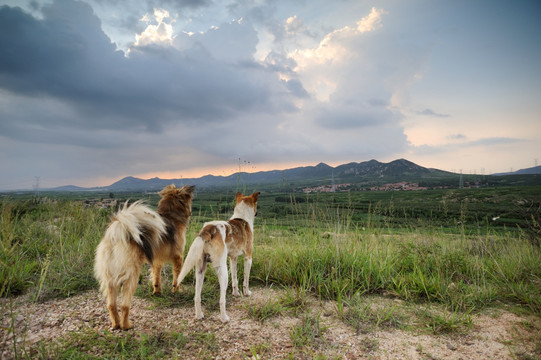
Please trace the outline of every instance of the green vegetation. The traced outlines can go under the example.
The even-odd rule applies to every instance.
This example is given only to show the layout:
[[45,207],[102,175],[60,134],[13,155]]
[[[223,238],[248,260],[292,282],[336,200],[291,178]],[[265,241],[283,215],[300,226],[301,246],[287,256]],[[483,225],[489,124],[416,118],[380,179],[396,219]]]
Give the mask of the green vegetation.
[[[149,359],[172,358],[183,358],[196,353],[198,358],[205,359],[214,359],[218,351],[217,341],[214,334],[206,332],[187,333],[183,332],[155,332],[149,335],[143,334],[135,337],[128,333],[119,335],[108,331],[95,332],[87,330],[80,333],[74,333],[70,335],[60,343],[49,347],[41,343],[41,348],[36,351],[40,358],[55,359],[103,359],[115,354],[114,358],[123,359]],[[32,358],[35,354],[26,353],[26,357]]]
[[[484,189],[438,190],[414,192],[366,192],[323,194],[261,194],[256,225],[254,260],[251,275],[251,283],[286,289],[285,295],[246,309],[249,316],[261,322],[285,314],[299,317],[299,323],[289,334],[297,351],[317,347],[325,330],[320,321],[321,314],[308,311],[309,297],[336,301],[336,312],[343,321],[361,333],[384,327],[407,329],[413,324],[434,334],[466,332],[471,325],[471,314],[486,308],[504,305],[521,312],[541,317],[541,270],[540,221],[541,186]],[[66,297],[98,287],[93,275],[94,251],[115,209],[86,204],[84,196],[69,199],[51,198],[32,199],[6,198],[0,202],[0,297],[12,297],[26,293],[33,302]],[[216,350],[216,341],[211,334],[187,334],[177,333],[142,335],[137,338],[102,333],[84,332],[65,340],[73,344],[93,343],[95,356],[113,353],[120,358],[182,357],[185,345],[197,343],[202,358],[213,358]],[[188,247],[205,220],[230,218],[233,206],[233,192],[224,194],[198,193],[194,201],[192,219],[188,234]],[[193,288],[188,286],[179,294],[170,294],[167,289],[162,297],[150,297],[150,289],[140,285],[136,296],[152,298],[157,308],[193,305]],[[43,357],[72,358],[79,347],[65,344],[38,350]],[[376,305],[369,299],[380,295],[410,304],[422,305],[423,310],[406,312],[391,304]],[[217,286],[204,286],[203,301],[207,309],[218,309]],[[152,207],[158,203],[157,194],[114,194],[120,200],[145,198]],[[266,353],[267,344],[262,343],[250,349],[253,355]],[[217,281],[212,270],[205,281],[216,285]],[[180,349],[176,354],[161,353],[171,348]],[[170,269],[166,268],[165,281],[170,281]],[[366,343],[367,348],[377,348],[377,343]],[[193,280],[191,273],[185,281],[188,285]],[[239,266],[239,279],[244,276]]]
[[[356,294],[373,294],[390,293],[404,300],[436,302],[466,311],[500,302],[511,303],[539,313],[541,309],[539,285],[541,277],[539,234],[541,186],[466,190],[440,190],[416,192],[367,192],[300,195],[284,194],[261,194],[256,225],[256,251],[251,281],[267,285],[274,284],[316,294],[319,298],[344,300]],[[114,210],[85,204],[85,199],[71,200],[41,198],[25,200],[5,199],[0,203],[0,296],[12,296],[30,292],[35,300],[69,296],[96,287],[92,271],[94,251]],[[187,239],[189,244],[203,222],[212,219],[227,219],[233,210],[232,192],[228,194],[198,193],[194,201],[192,221]],[[120,200],[145,198],[153,206],[157,205],[158,195],[124,194]]]

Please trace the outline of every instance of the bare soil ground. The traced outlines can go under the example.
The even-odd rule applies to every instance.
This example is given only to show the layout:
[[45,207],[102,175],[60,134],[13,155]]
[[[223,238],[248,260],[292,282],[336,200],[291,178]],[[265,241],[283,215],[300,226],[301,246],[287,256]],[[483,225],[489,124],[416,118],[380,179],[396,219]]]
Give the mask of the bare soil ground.
[[[250,358],[273,359],[290,358],[351,359],[534,359],[539,357],[541,320],[533,315],[519,316],[509,311],[498,309],[471,315],[473,324],[467,331],[436,335],[420,326],[413,326],[406,329],[374,326],[370,331],[357,331],[339,318],[336,303],[310,299],[308,312],[319,315],[322,334],[307,345],[300,346],[293,342],[291,332],[299,325],[300,317],[286,312],[261,322],[249,316],[249,308],[263,304],[278,297],[281,291],[269,288],[253,288],[251,298],[234,298],[228,295],[227,308],[231,321],[225,325],[220,322],[218,309],[204,309],[206,318],[198,322],[194,318],[193,304],[180,307],[160,307],[150,300],[134,297],[131,314],[134,329],[127,331],[114,331],[120,337],[139,337],[143,334],[153,334],[163,332],[204,332],[214,334],[218,347],[212,352],[212,357],[218,359],[243,359]],[[102,332],[109,329],[110,324],[104,302],[96,290],[69,298],[41,303],[33,303],[22,297],[12,300],[0,299],[0,359],[14,359],[13,345],[30,347],[40,343],[51,344],[67,338],[74,333],[89,331]],[[200,345],[188,343],[182,351],[182,358],[203,358]],[[397,307],[409,307],[422,305],[408,305],[398,300],[384,297],[372,298],[373,304],[389,302],[395,303]]]

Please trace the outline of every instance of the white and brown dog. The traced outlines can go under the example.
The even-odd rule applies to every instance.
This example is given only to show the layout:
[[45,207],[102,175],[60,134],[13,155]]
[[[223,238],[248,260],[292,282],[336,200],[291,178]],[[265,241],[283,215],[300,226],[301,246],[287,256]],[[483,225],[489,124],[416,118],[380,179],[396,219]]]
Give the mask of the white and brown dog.
[[245,296],[250,296],[249,283],[249,278],[252,261],[254,221],[257,211],[257,200],[260,193],[256,192],[248,196],[238,193],[236,195],[236,203],[233,215],[229,221],[215,221],[205,223],[201,231],[192,244],[185,259],[183,268],[177,279],[178,286],[192,268],[196,266],[196,284],[194,301],[196,320],[204,317],[201,307],[201,293],[207,262],[212,263],[219,279],[220,289],[220,318],[222,322],[228,322],[229,318],[226,312],[226,295],[228,275],[227,270],[227,258],[229,256],[232,281],[233,295],[240,296],[237,275],[237,257],[244,254],[244,271],[243,292]]
[[195,274],[196,281],[194,302],[196,319],[202,319],[204,316],[201,307],[201,294],[207,263],[212,263],[218,277],[220,288],[220,318],[222,322],[228,322],[229,318],[226,312],[226,294],[228,278],[227,267],[227,248],[226,241],[227,233],[230,232],[230,225],[225,221],[214,221],[205,223],[199,234],[194,240],[189,250],[180,273],[177,280],[179,285],[192,268],[196,267]]
[[236,204],[234,209],[234,213],[228,222],[231,227],[231,232],[227,237],[226,242],[228,249],[228,256],[230,260],[230,265],[233,295],[240,296],[238,285],[237,272],[237,258],[244,253],[244,269],[243,292],[244,296],[250,296],[249,283],[249,278],[252,262],[252,256],[254,240],[254,219],[257,214],[257,202],[260,192],[255,192],[248,196],[244,196],[241,192],[237,192],[235,200]]

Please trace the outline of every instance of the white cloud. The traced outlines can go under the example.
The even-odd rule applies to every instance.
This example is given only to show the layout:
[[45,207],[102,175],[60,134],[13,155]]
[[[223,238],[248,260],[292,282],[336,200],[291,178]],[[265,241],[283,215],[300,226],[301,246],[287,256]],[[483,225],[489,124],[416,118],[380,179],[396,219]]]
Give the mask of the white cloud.
[[[321,101],[328,101],[333,93],[338,90],[341,81],[345,80],[344,76],[348,77],[356,73],[363,73],[363,58],[367,57],[367,53],[370,49],[362,48],[363,37],[369,32],[376,31],[382,27],[381,16],[387,12],[381,9],[372,8],[370,14],[357,21],[357,27],[346,26],[335,30],[326,34],[315,48],[298,48],[288,54],[295,61],[297,66],[294,70],[298,73],[306,89]],[[300,20],[295,17],[287,19],[286,23],[288,28],[295,24],[303,24]],[[299,28],[299,25],[293,27]]]
[[298,15],[296,15],[289,17],[285,22],[285,32],[291,35],[295,35],[305,30],[305,25],[301,19],[296,16]]
[[176,20],[172,18],[167,10],[158,8],[155,8],[153,14],[145,14],[140,20],[148,24],[144,31],[135,36],[136,40],[134,46],[140,47],[141,46],[146,46],[155,44],[162,45],[172,45],[175,37],[174,33],[173,24]]
[[387,11],[373,7],[371,10],[370,14],[364,17],[359,21],[357,23],[357,31],[361,33],[370,32],[380,28],[383,26],[381,21],[382,15],[387,14]]

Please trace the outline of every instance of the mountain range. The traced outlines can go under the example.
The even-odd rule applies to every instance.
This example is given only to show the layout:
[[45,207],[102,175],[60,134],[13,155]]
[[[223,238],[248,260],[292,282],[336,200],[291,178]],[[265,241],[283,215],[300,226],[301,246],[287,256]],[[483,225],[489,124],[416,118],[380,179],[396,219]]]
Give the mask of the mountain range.
[[[431,168],[425,168],[405,159],[398,159],[388,163],[384,163],[374,160],[357,163],[353,162],[333,167],[323,163],[312,166],[299,167],[283,170],[262,171],[253,173],[243,172],[238,172],[228,176],[220,176],[208,175],[198,178],[166,179],[155,178],[147,179],[142,179],[131,176],[126,177],[108,186],[88,188],[83,188],[70,185],[51,189],[57,191],[82,191],[86,190],[118,192],[129,191],[158,191],[168,184],[174,184],[178,186],[187,184],[194,185],[200,189],[216,189],[225,187],[246,186],[271,189],[297,189],[302,187],[337,184],[348,184],[360,187],[365,187],[402,181],[417,182],[427,186],[458,186],[459,174]],[[474,175],[464,175],[465,181]],[[541,174],[540,168],[536,174]]]
[[375,184],[397,181],[418,181],[422,179],[430,179],[448,177],[455,174],[445,171],[426,168],[404,159],[399,159],[388,163],[383,163],[373,160],[358,163],[354,162],[333,167],[323,163],[312,166],[299,167],[283,170],[262,171],[253,173],[243,172],[238,172],[228,176],[220,176],[208,175],[198,178],[166,179],[155,178],[147,179],[142,179],[131,176],[126,177],[108,186],[89,188],[81,188],[73,186],[64,186],[53,189],[59,191],[95,190],[106,191],[159,191],[165,186],[172,183],[178,186],[185,184],[195,185],[199,188],[216,188],[240,185],[275,187],[279,188],[288,187],[311,186],[336,183]]
[[509,175],[526,175],[541,174],[541,165],[539,166],[532,167],[530,168],[522,169],[512,172],[498,173],[492,175],[498,176]]

